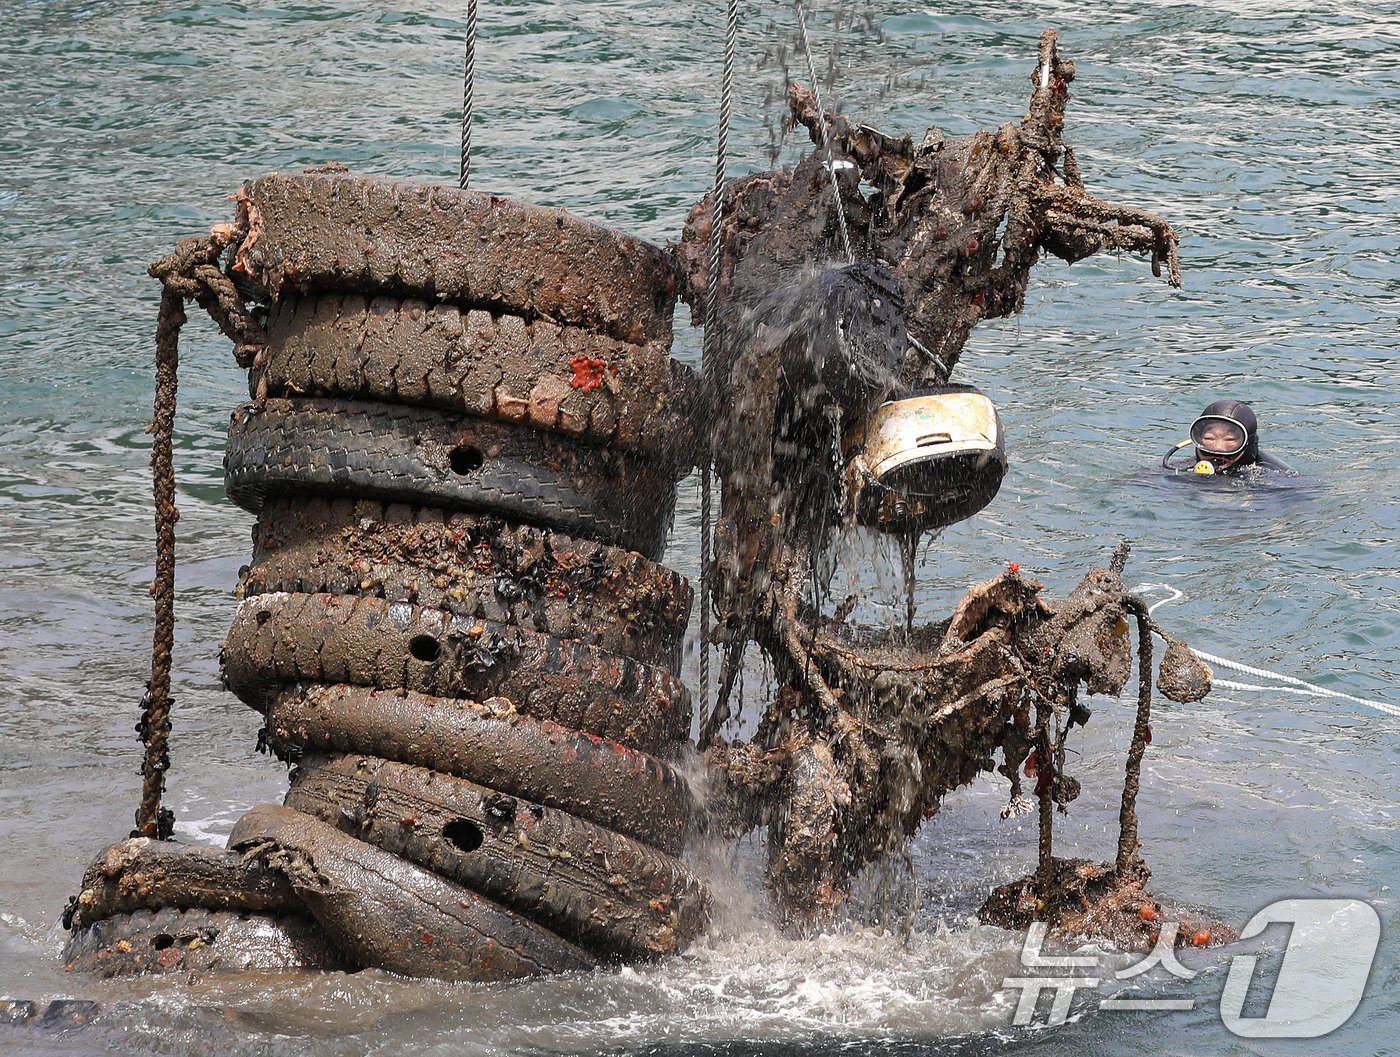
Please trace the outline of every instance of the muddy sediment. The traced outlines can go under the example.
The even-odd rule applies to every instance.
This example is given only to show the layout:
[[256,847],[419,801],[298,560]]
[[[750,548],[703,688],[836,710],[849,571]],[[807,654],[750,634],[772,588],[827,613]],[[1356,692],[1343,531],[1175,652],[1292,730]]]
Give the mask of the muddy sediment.
[[395,293],[506,311],[599,332],[629,342],[669,341],[677,283],[671,258],[658,247],[560,210],[534,206],[492,194],[446,186],[359,177],[336,170],[266,176],[246,183],[236,198],[247,233],[234,257],[233,272],[254,284],[267,300],[277,301],[300,291]]
[[665,462],[689,465],[696,451],[694,404],[699,383],[691,369],[671,358],[669,341],[655,339],[639,345],[578,327],[562,326],[546,320],[422,299],[335,293],[285,298],[271,306],[267,327],[267,351],[250,375],[251,392],[277,396],[325,396],[423,406],[470,416],[518,423]]

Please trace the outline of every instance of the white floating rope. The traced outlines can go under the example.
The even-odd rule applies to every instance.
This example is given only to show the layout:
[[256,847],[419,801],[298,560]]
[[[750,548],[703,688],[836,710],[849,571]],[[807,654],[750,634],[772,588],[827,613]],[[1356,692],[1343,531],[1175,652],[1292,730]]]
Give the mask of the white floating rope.
[[[1194,655],[1209,664],[1244,674],[1285,684],[1281,686],[1267,686],[1212,678],[1212,685],[1219,688],[1243,691],[1290,693],[1301,696],[1308,696],[1349,701],[1400,718],[1400,706],[1331,689],[1297,678],[1263,668],[1249,665],[1200,650],[1191,648]],[[1185,596],[1183,592],[1167,584],[1140,584],[1134,589],[1134,593],[1152,590],[1163,590],[1171,592],[1171,596],[1156,602],[1148,609],[1149,614],[1160,606],[1178,601]]]

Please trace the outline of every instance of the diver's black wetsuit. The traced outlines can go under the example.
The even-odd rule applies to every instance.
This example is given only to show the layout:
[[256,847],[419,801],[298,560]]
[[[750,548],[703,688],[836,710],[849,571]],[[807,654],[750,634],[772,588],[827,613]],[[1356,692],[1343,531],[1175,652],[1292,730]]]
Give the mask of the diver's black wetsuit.
[[1267,452],[1259,450],[1256,462],[1248,465],[1253,465],[1290,474],[1298,474],[1297,470],[1283,460]]

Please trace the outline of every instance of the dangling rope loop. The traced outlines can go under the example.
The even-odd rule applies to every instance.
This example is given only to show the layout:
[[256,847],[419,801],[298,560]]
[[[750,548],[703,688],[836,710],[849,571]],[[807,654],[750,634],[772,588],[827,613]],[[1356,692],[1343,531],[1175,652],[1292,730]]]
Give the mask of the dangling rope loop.
[[175,619],[174,608],[176,527],[179,517],[173,461],[173,433],[178,383],[179,333],[186,320],[184,301],[196,300],[235,344],[240,365],[255,366],[265,345],[265,334],[218,263],[223,251],[247,232],[240,225],[221,225],[206,238],[187,238],[170,255],[150,265],[149,273],[164,284],[156,332],[156,373],[153,417],[147,432],[153,437],[151,458],[156,532],[156,574],[151,586],[155,609],[150,678],[141,702],[142,715],[136,729],[144,744],[141,799],[136,814],[136,835],[166,840],[173,830],[174,815],[160,804],[170,763],[168,749],[173,699],[170,691]]
[[471,129],[473,119],[474,99],[474,75],[477,28],[477,0],[468,0],[468,21],[466,41],[461,135],[459,188],[464,189],[468,187],[470,167]]
[[173,465],[173,429],[176,407],[179,332],[186,319],[183,295],[168,285],[162,294],[156,337],[156,379],[153,417],[147,432],[152,435],[151,459],[156,531],[156,574],[151,586],[155,610],[150,676],[142,702],[142,716],[136,728],[144,743],[141,799],[135,817],[137,835],[159,839],[167,838],[173,825],[173,813],[161,809],[160,802],[169,763],[168,747],[171,705],[170,678],[174,633],[175,524],[180,516],[175,504],[175,483]]

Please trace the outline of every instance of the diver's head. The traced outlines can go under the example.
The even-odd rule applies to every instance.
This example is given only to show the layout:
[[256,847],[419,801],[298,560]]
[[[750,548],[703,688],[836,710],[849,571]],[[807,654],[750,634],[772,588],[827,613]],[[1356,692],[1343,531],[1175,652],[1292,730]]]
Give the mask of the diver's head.
[[1248,465],[1258,461],[1257,418],[1248,404],[1235,400],[1225,399],[1211,403],[1191,425],[1191,439],[1195,446],[1197,461],[1208,463],[1214,472],[1222,472],[1238,465]]

